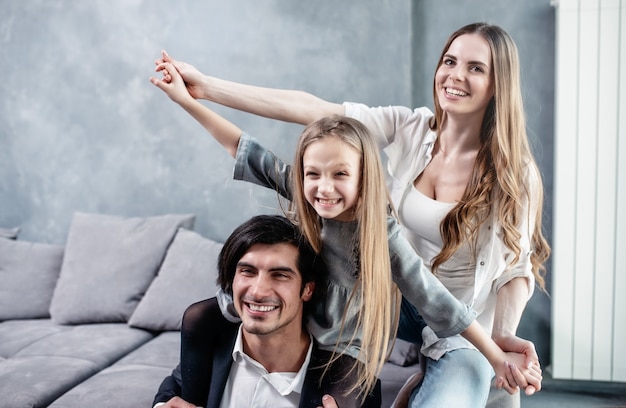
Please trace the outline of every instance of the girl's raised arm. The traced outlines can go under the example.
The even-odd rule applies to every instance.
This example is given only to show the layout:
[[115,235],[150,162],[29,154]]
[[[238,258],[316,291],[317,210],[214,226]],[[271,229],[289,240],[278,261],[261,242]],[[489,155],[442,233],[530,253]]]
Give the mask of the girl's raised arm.
[[158,79],[153,77],[149,78],[152,83],[167,94],[173,101],[177,103],[203,126],[228,152],[233,157],[235,157],[239,141],[242,131],[235,125],[199,102],[189,92],[181,76],[176,69],[171,63],[167,62],[163,64],[164,78]]

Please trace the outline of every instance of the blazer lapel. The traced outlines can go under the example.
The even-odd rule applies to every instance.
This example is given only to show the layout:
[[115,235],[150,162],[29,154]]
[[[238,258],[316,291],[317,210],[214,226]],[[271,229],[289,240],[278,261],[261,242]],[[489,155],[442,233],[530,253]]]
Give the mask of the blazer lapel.
[[232,364],[232,353],[239,325],[235,324],[231,324],[221,329],[225,332],[219,338],[215,345],[214,356],[212,367],[212,374],[210,383],[207,403],[205,408],[219,408],[222,397],[230,371]]

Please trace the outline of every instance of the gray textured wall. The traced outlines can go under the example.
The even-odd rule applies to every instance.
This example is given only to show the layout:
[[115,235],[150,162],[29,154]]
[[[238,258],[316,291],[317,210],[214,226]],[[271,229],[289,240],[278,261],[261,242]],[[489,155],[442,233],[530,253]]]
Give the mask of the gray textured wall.
[[[196,230],[208,237],[222,240],[238,223],[256,213],[276,211],[276,195],[231,179],[232,159],[192,119],[147,81],[162,47],[176,58],[192,63],[208,74],[259,85],[303,89],[333,101],[353,100],[375,105],[431,105],[431,81],[439,50],[452,30],[479,19],[501,25],[515,38],[520,50],[529,127],[546,183],[546,230],[550,236],[551,210],[554,49],[554,13],[547,0],[478,0],[470,2],[459,0],[362,0],[358,2],[319,0],[313,2],[221,0],[193,1],[134,0],[84,1],[58,0],[3,0],[0,16],[0,50],[4,61],[0,86],[0,227],[22,226],[21,239],[64,244],[73,212],[80,211],[127,215],[149,215],[173,212],[197,214]],[[282,157],[289,159],[301,128],[216,107],[219,112],[261,138]],[[536,341],[544,367],[549,361],[549,303],[547,295],[536,293],[522,321],[521,334]]]
[[[137,1],[3,0],[0,16],[0,48],[6,65],[0,87],[0,226],[22,226],[21,238],[63,244],[74,211],[98,212],[125,215],[147,215],[173,212],[197,214],[196,230],[208,237],[222,240],[243,220],[261,211],[273,212],[276,206],[276,194],[232,180],[232,159],[188,115],[148,82],[161,49],[216,76],[260,85],[303,88],[332,100],[352,99],[375,103],[410,103],[410,1],[318,2],[261,1]],[[301,126],[283,124],[223,109],[225,116],[264,140],[280,155],[290,160]]]

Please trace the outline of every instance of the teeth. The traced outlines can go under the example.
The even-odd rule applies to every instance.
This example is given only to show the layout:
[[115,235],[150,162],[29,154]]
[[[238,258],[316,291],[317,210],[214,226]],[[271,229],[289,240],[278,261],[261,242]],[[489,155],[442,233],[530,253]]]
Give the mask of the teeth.
[[339,202],[339,199],[318,199],[319,202],[323,204],[335,204]]
[[458,96],[465,96],[469,95],[467,93],[460,90],[450,88],[446,88],[446,92],[449,94],[455,95]]
[[276,306],[266,306],[249,304],[249,308],[253,311],[264,312],[268,312],[276,309],[278,307]]

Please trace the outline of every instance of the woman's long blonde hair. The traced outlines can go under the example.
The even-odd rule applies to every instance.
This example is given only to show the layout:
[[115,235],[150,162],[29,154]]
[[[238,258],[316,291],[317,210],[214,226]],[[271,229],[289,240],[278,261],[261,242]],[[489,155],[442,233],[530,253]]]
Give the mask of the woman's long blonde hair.
[[[514,254],[508,265],[513,266],[522,256],[518,226],[524,222],[524,217],[534,217],[534,225],[527,226],[534,231],[530,239],[532,271],[539,286],[545,290],[544,274],[545,270],[543,263],[549,257],[550,249],[542,231],[543,187],[540,174],[528,142],[521,88],[519,59],[516,45],[509,35],[500,27],[484,23],[474,23],[461,28],[450,36],[442,51],[437,68],[443,63],[444,56],[453,41],[463,34],[479,34],[488,42],[491,51],[492,79],[494,86],[494,95],[487,108],[480,133],[481,147],[476,158],[471,178],[461,200],[447,215],[441,223],[441,232],[444,243],[442,250],[433,260],[432,267],[433,272],[455,252],[462,243],[468,241],[475,244],[479,227],[493,210],[497,211],[495,215],[502,226],[502,238],[505,244]],[[430,124],[431,130],[438,131],[447,118],[438,101],[436,85],[434,85],[435,116]]]
[[[360,388],[363,398],[373,389],[380,371],[388,356],[388,346],[396,333],[400,298],[398,289],[392,281],[386,217],[390,202],[386,186],[378,149],[368,129],[360,122],[354,119],[341,116],[320,119],[306,127],[299,140],[296,150],[292,176],[294,186],[293,209],[296,221],[313,247],[318,252],[322,250],[321,221],[319,216],[311,205],[305,199],[303,183],[303,157],[306,150],[311,144],[326,138],[336,138],[349,146],[361,155],[361,169],[358,204],[354,210],[355,219],[358,223],[358,252],[358,284],[353,288],[349,303],[357,300],[360,312],[353,339],[359,329],[362,334],[362,344],[359,358],[364,364],[356,363],[353,369],[357,369],[358,381],[349,392]],[[345,312],[342,330],[345,322]]]

